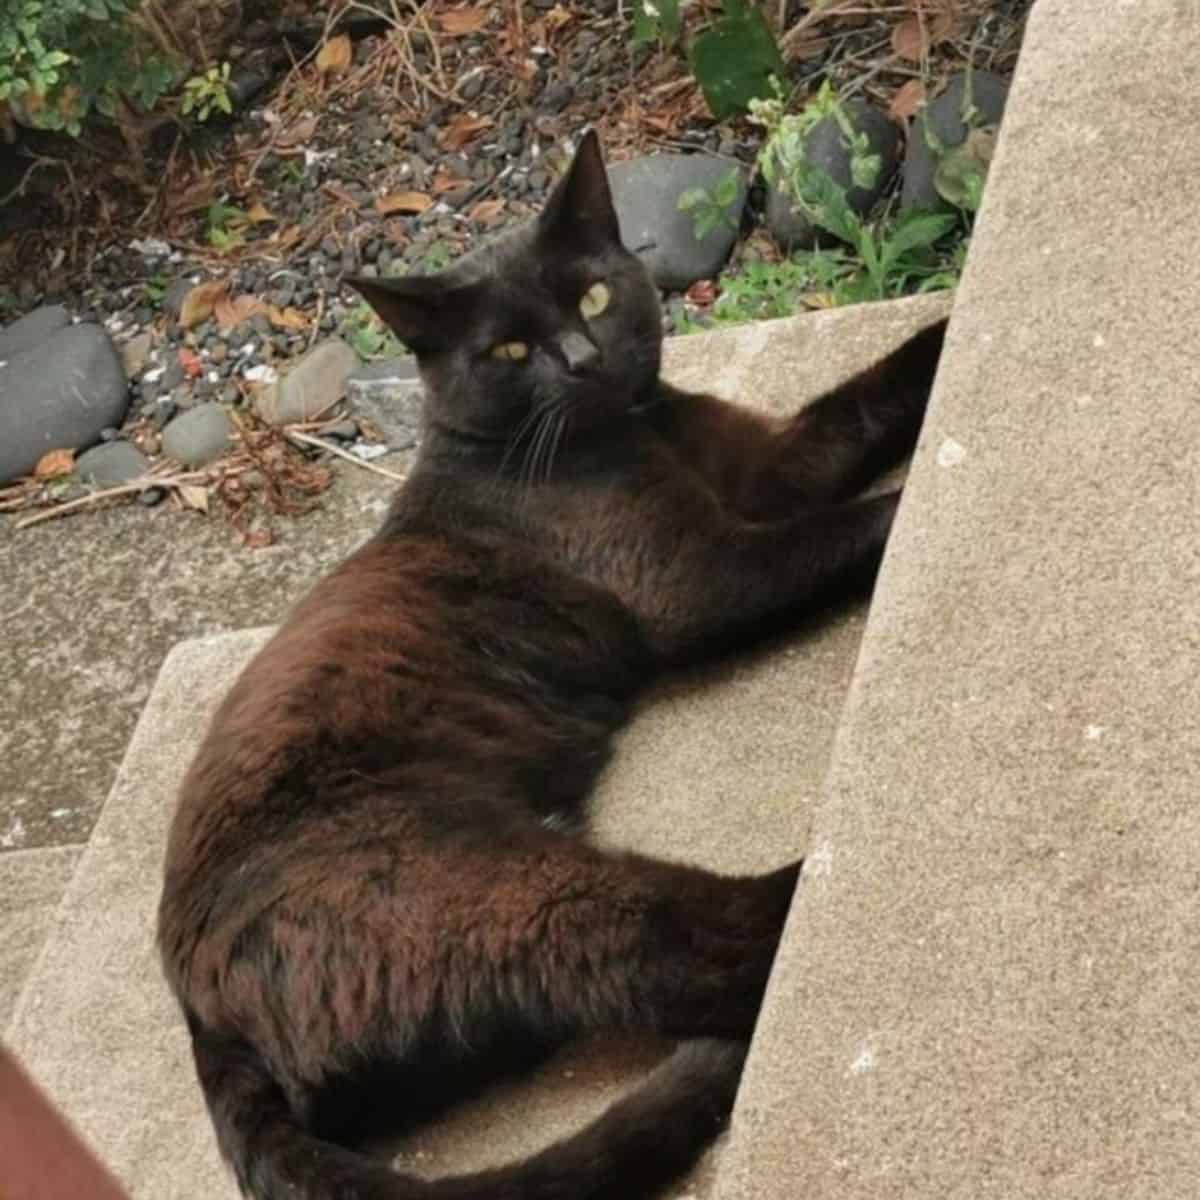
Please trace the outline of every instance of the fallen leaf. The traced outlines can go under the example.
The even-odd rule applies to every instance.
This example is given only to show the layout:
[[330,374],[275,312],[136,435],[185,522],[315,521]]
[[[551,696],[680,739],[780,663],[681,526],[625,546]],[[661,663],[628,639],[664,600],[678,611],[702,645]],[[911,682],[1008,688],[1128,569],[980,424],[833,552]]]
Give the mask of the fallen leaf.
[[289,248],[295,244],[301,239],[303,232],[301,225],[292,225],[275,233],[270,240],[274,243],[284,248]]
[[466,214],[469,219],[486,224],[496,219],[504,207],[505,200],[498,198],[477,201]]
[[926,98],[925,86],[921,79],[911,79],[898,89],[892,99],[889,109],[889,113],[893,120],[902,123],[911,118],[924,103]]
[[184,329],[189,329],[208,319],[212,315],[216,302],[226,296],[226,284],[221,281],[211,281],[194,286],[185,296],[181,306],[179,320]]
[[181,499],[186,507],[205,513],[209,513],[209,494],[207,488],[197,485],[181,485],[177,489]]
[[714,281],[710,279],[695,281],[687,290],[685,294],[688,301],[700,305],[711,305],[716,299],[717,290]]
[[203,372],[203,364],[196,352],[188,348],[181,348],[178,353],[178,361],[187,376],[194,379],[200,376]]
[[439,15],[437,19],[442,31],[450,36],[463,36],[482,31],[487,23],[487,11],[482,8],[467,7],[448,11]]
[[288,307],[281,309],[274,306],[268,306],[267,311],[271,323],[278,328],[294,330],[307,329],[309,322],[304,313],[293,307]]
[[38,479],[47,479],[70,474],[74,466],[74,458],[73,451],[69,449],[56,449],[45,454],[38,461],[34,470],[34,476]]
[[574,15],[570,12],[563,8],[561,4],[556,4],[550,11],[545,14],[545,21],[548,26],[553,29],[557,29],[572,21]]
[[247,212],[247,216],[250,221],[256,224],[272,222],[278,220],[265,206],[261,201],[256,201]]
[[244,294],[232,300],[223,295],[214,305],[213,314],[218,326],[224,333],[259,313],[266,311],[266,304],[250,294]]
[[808,61],[822,56],[826,51],[830,39],[814,30],[805,33],[798,39],[788,44],[786,50],[786,60],[792,62]]
[[448,192],[455,191],[470,184],[470,180],[452,175],[443,168],[438,168],[433,177],[431,184],[433,191],[440,195]]
[[380,214],[385,216],[396,213],[420,213],[432,206],[433,202],[432,198],[424,193],[413,191],[407,191],[387,194],[376,199],[376,207]]
[[316,61],[317,68],[321,74],[332,74],[341,72],[348,68],[352,60],[352,46],[350,36],[343,34],[326,41],[318,53]]
[[928,53],[928,49],[954,35],[958,25],[958,15],[956,11],[946,9],[927,15],[924,20],[915,15],[906,18],[892,29],[892,49],[899,57],[912,61],[919,61]]
[[438,138],[439,143],[444,149],[457,150],[469,142],[484,130],[494,125],[493,119],[485,116],[473,116],[463,112],[445,127]]
[[298,121],[278,136],[276,145],[287,148],[298,146],[311,140],[316,131],[318,120],[314,115]]

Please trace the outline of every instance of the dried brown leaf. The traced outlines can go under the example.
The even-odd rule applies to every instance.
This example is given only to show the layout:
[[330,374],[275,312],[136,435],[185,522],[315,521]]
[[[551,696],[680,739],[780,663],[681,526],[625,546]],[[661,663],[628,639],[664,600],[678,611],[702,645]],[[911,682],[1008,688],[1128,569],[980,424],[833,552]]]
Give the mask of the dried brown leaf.
[[470,208],[466,214],[469,219],[486,224],[490,223],[496,219],[504,208],[504,201],[501,197],[479,201]]
[[322,46],[316,58],[316,64],[320,74],[334,74],[342,72],[350,66],[352,59],[352,44],[349,35],[343,34],[327,40]]
[[288,248],[300,241],[303,235],[303,231],[301,225],[291,225],[284,229],[276,232],[270,240],[283,248]]
[[261,200],[252,204],[246,214],[249,220],[256,224],[267,223],[276,221],[277,219],[266,207]]
[[450,36],[464,36],[482,31],[487,23],[487,10],[483,8],[467,7],[441,13],[437,18],[439,25],[443,32]]
[[318,120],[315,116],[309,116],[298,121],[279,134],[276,140],[277,145],[284,148],[289,148],[308,143],[316,132]]
[[959,15],[956,9],[944,9],[924,15],[923,19],[917,15],[909,16],[892,29],[892,49],[897,56],[915,62],[919,61],[928,53],[929,49],[953,36],[958,27]]
[[266,311],[267,307],[264,302],[249,294],[244,294],[234,299],[223,296],[217,300],[213,308],[213,315],[221,331],[229,330],[258,314]]
[[921,79],[911,79],[896,91],[889,106],[889,114],[893,120],[903,123],[913,116],[924,103],[926,98],[925,86]]
[[209,281],[195,286],[186,295],[181,306],[179,320],[184,329],[189,329],[203,322],[211,316],[218,301],[226,296],[226,284],[221,281]]
[[208,514],[209,510],[209,494],[208,489],[202,486],[181,484],[177,489],[180,497],[186,507]]
[[57,449],[48,452],[38,460],[33,473],[36,479],[47,479],[70,474],[74,466],[74,457],[72,449]]
[[302,330],[307,328],[309,323],[304,313],[293,307],[280,308],[273,306],[267,306],[267,312],[269,319],[274,326],[278,328],[293,330]]
[[414,214],[422,212],[429,208],[433,203],[432,197],[424,193],[413,191],[405,191],[385,195],[377,198],[375,204],[380,214],[385,216],[397,213],[407,213]]
[[443,168],[439,167],[432,178],[431,185],[433,191],[439,195],[457,190],[470,184],[470,180],[452,175]]
[[493,119],[485,116],[473,116],[464,112],[450,122],[440,133],[438,140],[443,149],[454,150],[459,149],[475,138],[478,134],[494,125]]

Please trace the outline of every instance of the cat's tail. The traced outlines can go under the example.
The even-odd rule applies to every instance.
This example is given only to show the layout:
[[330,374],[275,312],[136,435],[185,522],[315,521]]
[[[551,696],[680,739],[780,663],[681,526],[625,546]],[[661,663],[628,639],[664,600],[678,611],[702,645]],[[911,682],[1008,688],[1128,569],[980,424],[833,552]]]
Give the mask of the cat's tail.
[[640,1085],[576,1134],[519,1163],[474,1174],[427,1180],[393,1171],[384,1163],[306,1133],[292,1112],[285,1095],[253,1048],[243,1041],[213,1034],[192,1022],[193,1046],[197,1067],[223,1154],[235,1169],[241,1189],[258,1200],[504,1200],[650,1200],[661,1186],[684,1172],[722,1128],[732,1106],[747,1049],[743,1042],[704,1039],[685,1042]]

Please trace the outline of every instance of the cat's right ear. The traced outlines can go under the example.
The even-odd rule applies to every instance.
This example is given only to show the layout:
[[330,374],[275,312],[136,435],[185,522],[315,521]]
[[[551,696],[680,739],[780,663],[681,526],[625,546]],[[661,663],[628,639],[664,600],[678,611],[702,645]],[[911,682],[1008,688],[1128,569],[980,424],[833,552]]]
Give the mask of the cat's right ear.
[[472,319],[476,295],[472,286],[447,287],[435,276],[409,276],[383,279],[348,275],[343,281],[359,292],[399,339],[418,355],[442,349],[461,337],[464,326]]

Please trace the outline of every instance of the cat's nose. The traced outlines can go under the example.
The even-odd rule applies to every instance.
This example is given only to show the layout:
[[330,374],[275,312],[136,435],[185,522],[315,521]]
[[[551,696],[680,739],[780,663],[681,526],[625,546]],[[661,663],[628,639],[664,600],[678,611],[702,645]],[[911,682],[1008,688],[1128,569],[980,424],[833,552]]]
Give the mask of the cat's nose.
[[559,347],[569,370],[573,373],[582,373],[594,367],[600,358],[600,352],[593,342],[580,332],[572,330],[559,337]]

